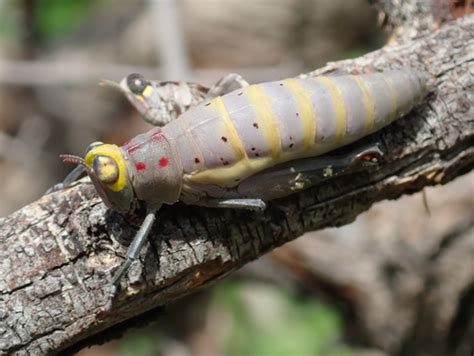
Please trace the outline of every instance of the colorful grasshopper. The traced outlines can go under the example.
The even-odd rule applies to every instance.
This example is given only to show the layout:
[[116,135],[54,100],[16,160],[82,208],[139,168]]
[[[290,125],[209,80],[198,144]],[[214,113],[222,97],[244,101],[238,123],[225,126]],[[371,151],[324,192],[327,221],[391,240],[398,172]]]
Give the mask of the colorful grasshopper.
[[249,85],[240,75],[233,73],[228,74],[221,79],[212,87],[208,88],[197,83],[173,81],[153,81],[147,80],[139,74],[134,73],[126,77],[118,84],[112,81],[104,80],[100,84],[111,86],[124,93],[129,100],[141,114],[144,120],[155,126],[163,126],[173,120],[192,107],[204,101],[204,99],[216,97],[230,91],[233,86],[245,87]]
[[[191,108],[161,128],[155,128],[130,140],[121,147],[98,142],[90,145],[84,158],[64,154],[63,160],[78,164],[86,171],[103,201],[110,208],[122,213],[130,212],[138,206],[145,206],[147,216],[129,248],[127,259],[112,278],[111,301],[116,293],[120,281],[138,255],[154,220],[156,211],[164,204],[173,204],[178,201],[212,207],[264,209],[267,201],[304,189],[326,178],[351,171],[368,159],[377,158],[381,153],[376,147],[360,148],[343,157],[328,155],[316,157],[357,140],[376,131],[409,112],[413,106],[420,102],[427,91],[424,74],[411,69],[402,69],[376,74],[328,76],[289,79],[253,85],[207,100]],[[133,73],[118,85],[143,114],[157,108],[160,101],[156,96],[158,84]],[[164,121],[159,116],[147,120],[161,125]]]

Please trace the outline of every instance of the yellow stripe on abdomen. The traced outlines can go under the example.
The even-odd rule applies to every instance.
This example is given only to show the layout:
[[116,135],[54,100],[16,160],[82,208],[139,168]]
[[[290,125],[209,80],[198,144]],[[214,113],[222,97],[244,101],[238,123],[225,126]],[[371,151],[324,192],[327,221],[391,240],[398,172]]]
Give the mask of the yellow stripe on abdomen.
[[310,93],[305,89],[297,79],[287,79],[282,82],[289,90],[293,95],[296,100],[297,105],[300,116],[303,121],[303,144],[304,150],[310,150],[313,146],[315,141],[316,133],[316,116],[311,99]]
[[263,131],[270,155],[274,160],[278,159],[282,151],[279,125],[272,108],[270,100],[259,85],[250,85],[244,90],[257,115],[259,125]]
[[246,152],[243,144],[226,107],[221,97],[216,98],[211,100],[211,103],[222,119],[225,123],[228,133],[227,138],[234,148],[236,152],[237,159],[233,164],[204,170],[185,175],[184,182],[191,185],[194,183],[207,184],[214,184],[223,187],[234,187],[242,180],[276,163],[281,157],[282,152],[279,126],[272,109],[271,103],[268,97],[258,85],[253,85],[244,89],[250,102],[253,107],[257,117],[258,126],[261,130],[268,149],[269,154],[262,157],[249,158]]
[[230,115],[221,97],[217,97],[211,100],[211,104],[217,112],[225,124],[227,132],[227,136],[228,143],[232,145],[236,153],[236,161],[231,165],[212,168],[207,168],[197,172],[187,174],[183,177],[184,183],[192,186],[193,183],[208,184],[214,184],[218,186],[231,188],[237,185],[242,180],[271,165],[272,157],[265,157],[249,159],[239,135],[230,117]]
[[388,88],[391,104],[391,116],[388,121],[394,121],[397,115],[398,102],[396,92],[392,83],[389,77],[381,72],[381,76],[383,80]]
[[319,77],[314,77],[314,80],[318,80],[327,88],[332,98],[333,103],[336,117],[336,128],[335,133],[336,143],[341,143],[346,135],[347,113],[345,105],[344,100],[340,91],[336,84],[328,77],[321,76]]
[[375,112],[374,101],[367,86],[362,77],[358,75],[354,75],[353,78],[356,82],[362,92],[362,96],[363,104],[365,110],[364,127],[364,135],[372,132],[374,125],[374,120]]
[[246,152],[241,140],[235,127],[230,117],[230,115],[222,99],[223,98],[219,96],[209,101],[214,108],[220,115],[220,117],[224,123],[226,128],[227,134],[227,138],[229,143],[233,148],[235,152],[237,161],[243,159],[248,159]]

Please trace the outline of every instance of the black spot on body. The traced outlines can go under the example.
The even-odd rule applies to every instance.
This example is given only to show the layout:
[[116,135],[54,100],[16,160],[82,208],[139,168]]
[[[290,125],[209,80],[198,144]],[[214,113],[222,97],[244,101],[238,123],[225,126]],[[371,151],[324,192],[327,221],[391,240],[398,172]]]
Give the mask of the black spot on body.
[[259,153],[255,153],[255,157],[259,157]]
[[292,142],[289,146],[289,148],[292,148],[294,145]]
[[196,164],[200,163],[200,161],[198,157],[195,157],[194,161]]
[[209,102],[205,104],[204,105],[204,106],[208,106],[212,103]]
[[253,128],[254,126],[257,130],[259,128],[258,123],[254,122],[253,124]]
[[226,166],[230,163],[228,161],[224,161],[223,164],[225,166]]
[[223,142],[227,142],[227,138],[224,136],[222,136],[221,139]]
[[297,118],[299,115],[299,113],[296,113]]
[[243,95],[243,92],[240,92],[236,95],[240,96]]
[[252,147],[251,150],[254,151],[257,149],[254,147]]

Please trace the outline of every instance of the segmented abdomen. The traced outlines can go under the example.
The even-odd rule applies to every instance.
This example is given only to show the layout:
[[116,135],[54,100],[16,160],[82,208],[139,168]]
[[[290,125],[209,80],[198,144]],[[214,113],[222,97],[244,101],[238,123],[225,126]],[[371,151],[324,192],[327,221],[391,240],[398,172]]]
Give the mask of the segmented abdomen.
[[410,69],[381,73],[352,76],[328,76],[300,79],[291,79],[254,85],[230,93],[194,107],[162,129],[171,141],[183,163],[184,175],[192,182],[216,184],[222,186],[234,186],[241,180],[261,170],[282,162],[321,154],[354,141],[375,131],[407,113],[424,95],[426,91],[423,74]]

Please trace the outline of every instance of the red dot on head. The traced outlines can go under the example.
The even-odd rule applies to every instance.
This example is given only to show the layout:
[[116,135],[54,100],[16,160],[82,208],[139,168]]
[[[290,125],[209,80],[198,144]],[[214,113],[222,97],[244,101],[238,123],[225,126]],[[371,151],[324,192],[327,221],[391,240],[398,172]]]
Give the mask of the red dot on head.
[[169,162],[169,161],[168,157],[164,156],[162,157],[161,157],[158,163],[159,167],[164,167],[168,166]]
[[135,165],[136,169],[139,170],[145,170],[146,168],[146,164],[143,162],[137,162]]

